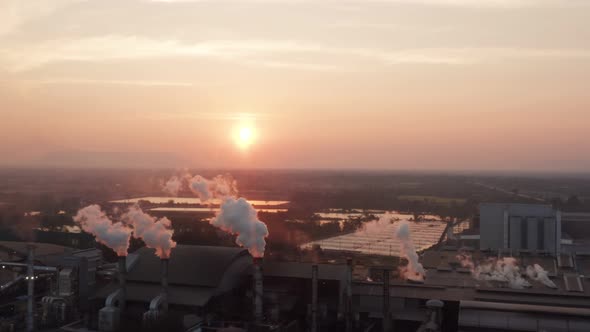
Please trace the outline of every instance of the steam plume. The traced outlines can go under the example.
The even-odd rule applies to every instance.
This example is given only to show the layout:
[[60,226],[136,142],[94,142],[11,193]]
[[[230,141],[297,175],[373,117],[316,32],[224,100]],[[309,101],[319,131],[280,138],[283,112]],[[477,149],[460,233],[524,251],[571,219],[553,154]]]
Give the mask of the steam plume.
[[470,268],[472,274],[475,279],[480,280],[507,282],[510,288],[517,289],[521,289],[531,287],[531,284],[525,279],[522,276],[520,268],[516,259],[512,257],[496,258],[489,258],[483,263],[476,266],[470,256],[466,254],[460,254],[456,257],[461,263],[463,267]]
[[79,210],[73,220],[79,224],[83,230],[94,235],[97,241],[112,249],[120,256],[127,256],[127,252],[131,235],[132,229],[128,226],[120,222],[113,222],[101,209],[99,205],[91,205]]
[[175,176],[174,176],[168,180],[163,186],[163,191],[168,194],[175,196],[177,196],[182,186],[182,181],[179,177]]
[[165,217],[158,219],[144,212],[138,206],[133,206],[122,216],[122,220],[133,225],[133,236],[136,238],[141,238],[145,243],[147,247],[156,249],[156,255],[163,259],[169,258],[172,248],[176,247],[176,242],[172,240],[172,237],[174,232],[171,228],[171,221]]
[[189,187],[193,193],[194,193],[204,202],[206,202],[213,198],[222,198],[237,195],[237,182],[229,175],[219,175],[211,179],[207,179],[199,175],[197,175],[189,180]]
[[230,174],[225,175],[218,175],[211,179],[208,179],[199,175],[183,177],[188,180],[188,186],[194,194],[198,196],[202,202],[206,202],[214,198],[221,199],[221,203],[220,208],[216,215],[210,222],[214,226],[221,229],[226,232],[237,235],[236,242],[239,245],[247,248],[253,257],[263,257],[266,245],[266,238],[269,233],[266,225],[258,219],[256,209],[244,198],[238,198],[237,183]]
[[419,263],[419,258],[413,243],[408,223],[404,221],[400,221],[396,233],[396,237],[400,242],[400,254],[408,260],[408,265],[400,270],[400,273],[407,279],[420,281],[424,279],[426,272],[421,263]]
[[554,282],[550,280],[548,276],[548,272],[543,269],[540,265],[536,264],[532,265],[534,266],[527,266],[526,273],[529,278],[538,281],[542,283],[547,287],[556,289],[557,287]]
[[253,257],[263,257],[265,249],[266,243],[265,239],[269,233],[266,224],[257,219],[257,212],[251,204],[245,198],[226,197],[222,203],[221,207],[216,216],[211,222],[212,225],[232,234],[237,234],[236,243],[239,245],[247,248]]

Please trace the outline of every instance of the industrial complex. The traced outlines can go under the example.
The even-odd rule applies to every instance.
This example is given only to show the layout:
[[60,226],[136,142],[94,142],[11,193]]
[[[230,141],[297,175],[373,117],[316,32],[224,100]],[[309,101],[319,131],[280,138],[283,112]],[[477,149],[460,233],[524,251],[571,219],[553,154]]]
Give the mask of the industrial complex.
[[[562,239],[562,214],[550,206],[523,204],[481,204],[478,216],[460,223],[449,221],[407,221],[415,242],[409,247],[404,245],[404,238],[394,235],[400,219],[386,223],[376,232],[365,230],[301,245],[299,254],[258,257],[245,248],[181,245],[170,248],[170,255],[157,255],[156,249],[144,247],[119,257],[116,262],[107,262],[99,249],[77,250],[60,245],[3,241],[0,245],[1,318],[0,331],[203,331],[555,331],[590,331],[590,252],[586,252],[575,241]],[[412,266],[411,248],[417,252],[417,266]]]

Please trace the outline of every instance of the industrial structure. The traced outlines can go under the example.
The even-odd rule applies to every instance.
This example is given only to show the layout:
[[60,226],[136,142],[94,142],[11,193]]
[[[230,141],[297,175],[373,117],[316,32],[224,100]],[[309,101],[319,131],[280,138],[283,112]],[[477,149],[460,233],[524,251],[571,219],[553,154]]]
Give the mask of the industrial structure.
[[95,314],[92,304],[96,287],[96,276],[99,265],[102,261],[102,254],[98,249],[76,250],[56,245],[39,243],[32,244],[5,241],[0,243],[0,252],[1,264],[0,309],[4,314],[0,320],[0,330],[16,331],[21,330],[34,331],[37,327],[58,326],[81,317],[87,319]]
[[527,250],[546,251],[557,256],[560,252],[561,238],[561,212],[553,209],[550,205],[524,204],[496,204],[489,203],[480,205],[480,249],[491,249],[496,250],[500,249]]
[[[169,257],[159,258],[153,249],[144,247],[110,262],[105,261],[98,249],[80,250],[42,243],[0,242],[1,312],[0,331],[38,330],[81,331],[197,331],[201,332],[244,331],[440,331],[590,331],[590,253],[561,244],[560,213],[546,206],[503,204],[482,204],[480,212],[480,233],[466,241],[457,233],[465,228],[449,222],[441,229],[442,222],[417,222],[409,227],[415,234],[420,262],[427,271],[423,280],[408,279],[403,272],[407,262],[399,248],[371,252],[348,246],[322,247],[323,242],[294,256],[282,255],[254,258],[245,248],[179,245],[172,249]],[[390,234],[382,234],[383,241],[374,243],[375,247],[395,241]],[[371,241],[359,234],[357,240]],[[394,231],[387,224],[385,230]],[[433,234],[419,234],[428,230]]]

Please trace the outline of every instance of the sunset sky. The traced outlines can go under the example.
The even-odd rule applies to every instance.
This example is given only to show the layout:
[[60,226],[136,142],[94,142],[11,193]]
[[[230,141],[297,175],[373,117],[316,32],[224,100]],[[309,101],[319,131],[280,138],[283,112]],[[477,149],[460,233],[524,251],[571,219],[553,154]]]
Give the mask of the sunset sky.
[[310,168],[590,171],[590,1],[584,0],[316,0],[0,0],[0,166]]

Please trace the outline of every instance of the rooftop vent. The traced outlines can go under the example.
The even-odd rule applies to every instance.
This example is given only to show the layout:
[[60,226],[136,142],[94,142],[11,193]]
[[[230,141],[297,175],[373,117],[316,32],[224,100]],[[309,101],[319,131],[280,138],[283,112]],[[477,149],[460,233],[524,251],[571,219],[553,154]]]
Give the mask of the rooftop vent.
[[559,268],[567,268],[569,269],[574,267],[573,260],[570,254],[560,254],[557,258]]
[[578,275],[566,274],[562,277],[564,278],[564,283],[567,291],[570,292],[584,292],[584,288],[581,279]]

